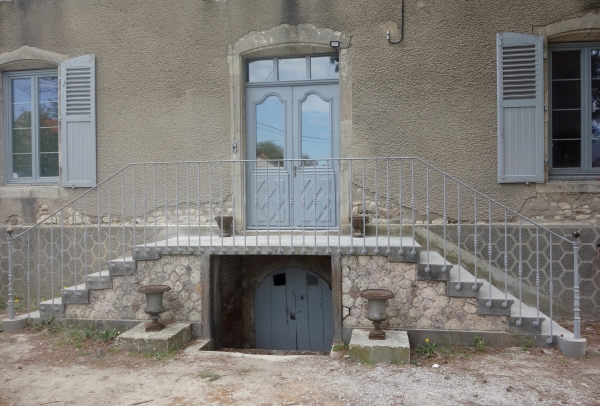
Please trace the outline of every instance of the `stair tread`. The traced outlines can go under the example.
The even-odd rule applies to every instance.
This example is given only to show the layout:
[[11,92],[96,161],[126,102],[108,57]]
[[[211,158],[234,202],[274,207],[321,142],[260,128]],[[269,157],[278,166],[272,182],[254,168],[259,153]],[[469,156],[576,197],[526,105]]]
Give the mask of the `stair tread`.
[[419,260],[421,264],[427,264],[428,255],[429,253],[429,265],[438,265],[442,266],[446,265],[449,268],[453,267],[453,265],[449,260],[444,261],[444,257],[436,251],[429,250],[431,251],[422,250],[420,253],[420,258]]
[[74,286],[70,286],[63,289],[64,290],[74,290],[72,291],[79,290],[86,290],[86,286],[85,283],[84,283]]
[[91,273],[91,274],[84,275],[84,277],[110,277],[110,274],[108,269],[107,269],[100,272]]
[[132,256],[130,256],[123,258],[123,257],[112,259],[109,261],[106,262],[135,262],[135,261]]
[[62,305],[62,297],[55,297],[57,298],[47,300],[39,303],[41,304],[39,305]]

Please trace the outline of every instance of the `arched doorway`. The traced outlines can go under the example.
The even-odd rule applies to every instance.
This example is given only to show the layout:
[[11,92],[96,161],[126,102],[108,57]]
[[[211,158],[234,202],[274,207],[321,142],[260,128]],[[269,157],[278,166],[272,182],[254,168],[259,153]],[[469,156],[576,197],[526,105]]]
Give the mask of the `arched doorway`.
[[292,267],[274,272],[265,278],[256,290],[254,296],[254,311],[256,348],[262,349],[312,351],[329,351],[332,343],[332,293],[330,285],[317,274],[302,268]]

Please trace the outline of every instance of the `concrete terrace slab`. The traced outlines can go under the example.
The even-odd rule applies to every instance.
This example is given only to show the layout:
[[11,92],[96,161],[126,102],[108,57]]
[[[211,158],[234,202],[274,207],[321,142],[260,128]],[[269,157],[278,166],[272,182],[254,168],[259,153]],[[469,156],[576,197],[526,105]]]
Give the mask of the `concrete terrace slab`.
[[358,238],[349,236],[317,235],[308,232],[304,235],[294,235],[284,231],[280,234],[275,230],[271,235],[257,235],[239,236],[222,238],[217,235],[197,236],[182,236],[135,246],[142,253],[159,249],[161,254],[200,254],[210,252],[216,254],[275,254],[292,255],[296,254],[319,255],[343,254],[354,255],[388,255],[388,248],[391,254],[403,249],[408,254],[413,248],[419,253],[422,247],[410,237],[386,236]]
[[166,327],[162,330],[158,332],[145,332],[145,322],[144,322],[118,336],[116,346],[120,349],[129,351],[146,352],[161,352],[165,353],[177,348],[181,347],[186,343],[190,341],[192,336],[190,323],[165,323]]

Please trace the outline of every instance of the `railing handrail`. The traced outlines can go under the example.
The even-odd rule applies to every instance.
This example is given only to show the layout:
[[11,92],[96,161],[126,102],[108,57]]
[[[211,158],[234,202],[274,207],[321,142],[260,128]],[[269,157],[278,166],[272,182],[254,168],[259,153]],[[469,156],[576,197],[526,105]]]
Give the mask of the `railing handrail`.
[[[130,167],[142,165],[168,165],[191,164],[235,163],[270,162],[295,162],[308,160],[300,158],[283,158],[279,159],[236,159],[214,160],[178,161],[154,162],[155,161],[143,162],[135,162],[128,164],[100,182],[96,185],[74,198],[35,224],[29,227],[13,237],[15,239],[24,235],[33,229],[37,227],[84,196],[98,188],[108,181],[121,173]],[[393,156],[391,157],[373,157],[351,158],[330,158],[318,159],[322,161],[364,161],[409,160],[418,161],[476,194],[500,207],[536,227],[538,227],[559,238],[572,244],[573,241],[557,233],[521,214],[463,182],[419,157],[405,156]]]

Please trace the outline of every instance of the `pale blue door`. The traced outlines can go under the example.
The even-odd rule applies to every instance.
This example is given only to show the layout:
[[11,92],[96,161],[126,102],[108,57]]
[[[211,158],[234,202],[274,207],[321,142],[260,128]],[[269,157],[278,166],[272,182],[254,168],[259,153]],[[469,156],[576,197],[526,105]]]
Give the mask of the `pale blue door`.
[[[339,105],[337,84],[252,87],[246,89],[247,159],[257,160],[257,164],[249,164],[247,168],[247,214],[249,228],[315,228],[337,227],[337,210],[336,199],[338,162],[329,159],[339,157]],[[278,161],[283,158],[293,161]]]
[[264,279],[256,290],[254,297],[254,309],[256,348],[262,349],[312,351],[330,351],[332,342],[332,295],[330,286],[325,280],[313,272],[300,268],[289,268],[275,272]]
[[312,56],[251,60],[246,63],[245,113],[246,131],[246,159],[258,161],[247,165],[246,172],[246,216],[248,228],[254,229],[279,228],[325,228],[338,226],[337,198],[339,162],[330,160],[339,157],[339,61],[336,55],[316,55]]

